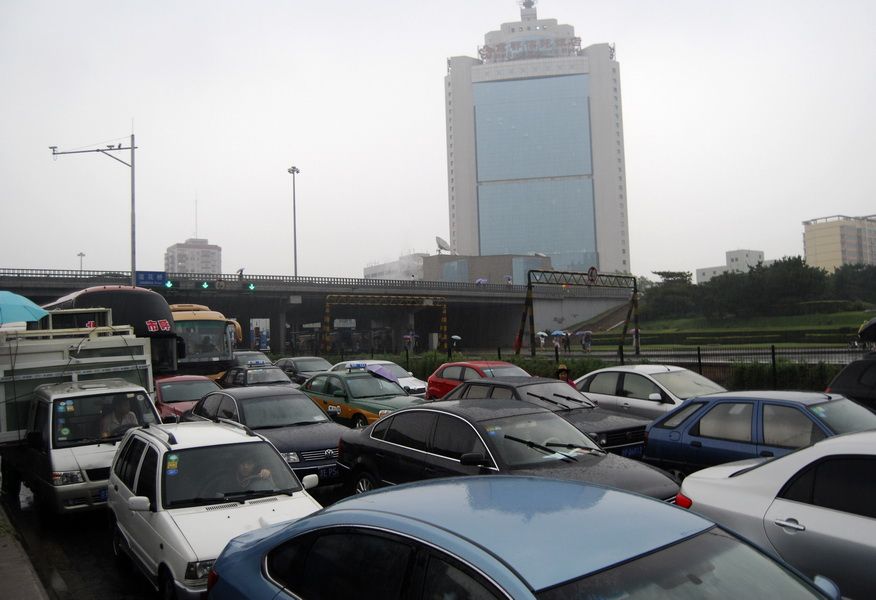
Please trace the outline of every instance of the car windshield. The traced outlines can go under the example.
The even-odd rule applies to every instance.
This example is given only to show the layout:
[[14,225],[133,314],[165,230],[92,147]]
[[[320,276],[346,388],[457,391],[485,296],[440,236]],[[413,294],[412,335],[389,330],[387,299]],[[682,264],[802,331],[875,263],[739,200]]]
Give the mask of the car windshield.
[[670,371],[651,374],[652,377],[678,398],[683,400],[692,397],[726,391],[726,389],[703,376],[691,371],[686,370]]
[[75,397],[55,400],[52,413],[53,448],[62,448],[92,444],[105,440],[117,440],[130,428],[158,422],[154,416],[151,401],[144,392],[121,392]]
[[328,418],[322,410],[316,406],[310,398],[302,395],[291,395],[273,396],[247,399],[241,402],[243,422],[252,429],[274,428],[314,423],[329,422]]
[[702,599],[707,598],[747,598],[820,599],[824,597],[808,586],[797,576],[773,560],[716,527],[691,538],[607,570],[537,593],[538,600],[567,600],[587,598],[621,598],[628,600],[663,598]]
[[809,406],[808,410],[831,428],[835,433],[840,434],[860,431],[876,428],[876,414],[849,399],[839,399]]
[[267,368],[251,369],[247,373],[247,380],[248,384],[260,384],[283,383],[289,383],[290,381],[289,377],[280,369],[276,367]]
[[158,382],[161,392],[161,400],[165,403],[174,403],[179,402],[194,401],[199,399],[208,393],[221,388],[213,380],[199,380],[197,381],[185,381],[162,383]]
[[294,359],[294,364],[297,370],[302,371],[327,371],[331,368],[331,364],[327,361],[321,358],[313,358],[309,359]]
[[509,365],[505,366],[500,366],[484,367],[483,371],[486,377],[493,377],[516,376],[528,377],[529,375],[526,371],[521,368],[514,365]]
[[378,368],[389,373],[394,377],[399,378],[408,378],[412,376],[404,369],[400,366],[394,363],[388,362],[386,363],[373,363],[368,366],[380,367]]
[[242,502],[256,497],[283,493],[290,494],[301,489],[300,483],[273,446],[266,442],[243,443],[176,450],[172,449],[165,454],[161,471],[162,489],[162,505],[166,508],[174,508],[232,501]]
[[561,461],[574,461],[576,456],[601,451],[593,441],[568,422],[552,412],[510,416],[480,422],[505,464],[512,468],[528,467]]
[[346,379],[351,394],[353,398],[364,398],[391,395],[396,395],[403,396],[407,394],[398,384],[375,376],[368,375],[359,377],[350,377]]
[[592,406],[592,403],[582,394],[576,389],[565,383],[557,381],[558,382],[544,383],[533,385],[529,385],[519,388],[519,392],[522,398],[529,400],[533,395],[554,402],[559,402],[564,405],[574,407],[582,405]]

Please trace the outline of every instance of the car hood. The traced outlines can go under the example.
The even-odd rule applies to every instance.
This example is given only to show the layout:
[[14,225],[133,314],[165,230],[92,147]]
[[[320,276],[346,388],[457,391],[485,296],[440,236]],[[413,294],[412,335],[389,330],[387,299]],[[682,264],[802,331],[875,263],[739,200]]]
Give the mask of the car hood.
[[110,467],[117,448],[117,443],[109,442],[103,442],[97,444],[52,450],[52,468],[57,471],[104,469]]
[[674,497],[678,493],[679,485],[669,474],[644,463],[624,458],[610,453],[601,455],[576,455],[577,462],[559,462],[547,467],[513,469],[510,474],[519,475],[528,475],[600,484],[664,500]]
[[327,422],[278,428],[258,429],[254,430],[266,438],[281,452],[319,450],[337,447],[341,436],[348,428],[333,422]]
[[162,416],[172,416],[176,414],[181,415],[187,411],[192,410],[199,400],[197,400],[175,402],[171,403],[161,403],[159,410]]
[[222,504],[175,509],[169,511],[172,519],[194,552],[198,561],[216,559],[229,540],[240,534],[276,524],[280,522],[295,520],[320,510],[321,506],[314,499],[304,492],[297,492],[292,496],[283,495],[256,499],[243,504],[233,502]]
[[570,411],[557,411],[557,415],[562,417],[583,431],[597,433],[636,428],[643,428],[650,423],[650,419],[613,413],[596,407],[594,408],[574,409]]

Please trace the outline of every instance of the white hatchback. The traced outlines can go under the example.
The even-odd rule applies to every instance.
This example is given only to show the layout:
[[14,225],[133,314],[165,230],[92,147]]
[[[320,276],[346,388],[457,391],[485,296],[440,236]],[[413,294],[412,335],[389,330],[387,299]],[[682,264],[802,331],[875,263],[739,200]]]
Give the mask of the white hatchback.
[[241,426],[228,423],[199,422],[145,427],[128,431],[115,456],[109,481],[108,500],[113,526],[113,551],[117,558],[129,557],[160,592],[163,598],[204,598],[207,578],[214,561],[230,539],[245,532],[300,518],[322,508],[305,490],[318,485],[317,475],[306,475],[302,485],[271,443]]

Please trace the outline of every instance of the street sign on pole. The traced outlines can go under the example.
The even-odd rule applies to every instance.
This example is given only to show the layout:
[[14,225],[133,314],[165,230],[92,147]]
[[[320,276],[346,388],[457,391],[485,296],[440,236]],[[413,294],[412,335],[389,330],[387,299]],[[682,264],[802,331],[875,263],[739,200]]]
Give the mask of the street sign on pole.
[[164,287],[167,280],[167,273],[159,271],[136,271],[136,285],[143,287]]

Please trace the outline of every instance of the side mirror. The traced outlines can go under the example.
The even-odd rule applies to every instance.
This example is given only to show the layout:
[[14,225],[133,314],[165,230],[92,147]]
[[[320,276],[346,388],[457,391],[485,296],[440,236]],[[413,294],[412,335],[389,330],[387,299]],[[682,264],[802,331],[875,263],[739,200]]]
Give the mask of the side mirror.
[[466,453],[461,455],[460,460],[460,465],[471,466],[486,466],[490,463],[483,453],[477,452],[473,452],[471,453]]
[[649,394],[648,399],[652,401],[663,402],[663,397],[660,393],[656,392]]
[[346,393],[342,390],[335,390],[332,395],[337,398],[346,398]]
[[33,431],[26,434],[26,442],[28,446],[34,449],[39,450],[44,450],[45,446],[43,442],[42,435],[39,431]]
[[832,600],[841,600],[841,592],[837,584],[830,579],[821,575],[815,575],[813,582],[817,588],[823,592]]
[[148,497],[142,496],[133,496],[128,499],[128,508],[133,511],[140,512],[145,512],[150,510],[150,501]]
[[304,476],[301,482],[305,490],[313,489],[318,486],[319,480],[318,475],[314,474],[310,474],[305,476]]
[[410,371],[408,371],[407,374],[408,376],[413,377],[413,373]]

